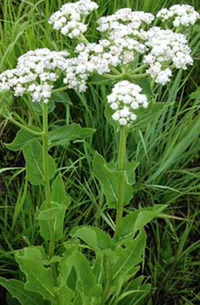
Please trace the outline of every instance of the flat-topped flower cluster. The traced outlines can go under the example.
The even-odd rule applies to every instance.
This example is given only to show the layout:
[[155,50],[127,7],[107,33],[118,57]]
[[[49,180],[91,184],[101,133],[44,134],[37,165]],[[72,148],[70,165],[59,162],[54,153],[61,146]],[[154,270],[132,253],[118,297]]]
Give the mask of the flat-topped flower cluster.
[[[97,4],[90,0],[80,0],[77,2],[64,4],[60,10],[54,13],[50,18],[49,22],[54,28],[70,38],[76,38],[78,43],[74,51],[75,56],[71,56],[66,52],[57,52],[46,49],[39,49],[34,51],[30,51],[18,59],[18,63],[15,69],[3,72],[0,76],[0,91],[13,89],[15,96],[21,96],[25,93],[30,93],[33,101],[43,102],[47,103],[51,96],[52,91],[56,84],[57,79],[62,76],[63,83],[66,88],[74,89],[80,92],[85,92],[87,88],[87,83],[90,76],[94,74],[98,74],[110,79],[122,81],[126,79],[141,77],[149,77],[154,80],[157,84],[164,85],[169,82],[173,74],[174,69],[187,69],[193,62],[187,36],[179,31],[173,31],[173,26],[181,31],[185,27],[192,25],[199,19],[199,15],[194,8],[188,5],[174,5],[168,9],[163,9],[158,12],[156,16],[150,13],[140,11],[136,12],[127,7],[119,10],[112,15],[101,17],[97,22],[97,30],[104,36],[99,41],[92,43],[88,42],[84,35],[87,29],[86,19],[88,15],[98,8]],[[119,121],[120,125],[128,124],[134,120],[135,115],[132,114],[132,103],[123,106],[124,99],[120,100],[121,97],[114,102],[110,103],[111,107],[115,112],[113,118]],[[123,90],[133,88],[129,82],[120,82],[113,90]],[[159,26],[152,26],[152,22],[156,19]],[[147,101],[143,104],[137,103],[144,108],[147,106]],[[166,28],[167,24],[171,23],[171,28]],[[138,86],[134,84],[136,92]],[[162,21],[165,25],[165,28],[162,27]],[[135,96],[135,104],[138,100]]]

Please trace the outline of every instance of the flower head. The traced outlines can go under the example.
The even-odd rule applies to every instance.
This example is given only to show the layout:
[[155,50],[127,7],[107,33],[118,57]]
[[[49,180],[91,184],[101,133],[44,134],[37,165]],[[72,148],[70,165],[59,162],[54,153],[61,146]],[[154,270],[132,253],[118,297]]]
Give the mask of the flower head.
[[64,51],[58,52],[47,49],[38,49],[34,51],[30,51],[23,55],[18,58],[17,68],[5,71],[0,75],[0,91],[5,91],[14,90],[14,96],[22,96],[26,93],[30,93],[32,98],[32,102],[43,102],[48,103],[54,84],[60,75],[65,70],[67,66],[67,62],[68,52]]
[[200,17],[199,13],[195,11],[194,7],[191,7],[193,6],[182,4],[184,5],[182,5],[177,4],[172,6],[168,9],[165,8],[160,10],[157,14],[157,18],[159,18],[163,21],[171,20],[173,22],[173,26],[176,27],[182,26],[187,27],[191,25],[194,25],[196,22]]
[[84,24],[83,19],[85,17],[98,8],[98,6],[95,2],[88,0],[79,0],[78,2],[72,3],[68,3],[63,5],[60,10],[56,12],[50,17],[49,22],[53,27],[56,30],[60,30],[62,34],[67,36],[70,38],[74,38],[79,36],[84,33],[87,29],[87,25]]
[[187,43],[187,38],[184,34],[175,33],[170,30],[164,30],[158,27],[153,27],[148,31],[147,36],[146,46],[148,47],[148,53],[144,57],[144,63],[150,65],[146,72],[156,81],[154,82],[164,85],[169,81],[172,75],[172,71],[174,68],[187,70],[187,66],[193,64],[193,60],[191,56],[191,51]]
[[106,34],[107,38],[108,39],[113,50],[116,50],[122,63],[125,64],[129,64],[134,60],[138,53],[143,55],[146,50],[145,42],[146,38],[146,32],[147,28],[151,23],[154,19],[154,17],[151,13],[147,13],[140,11],[135,12],[128,8],[124,8],[119,10],[115,13],[109,16],[100,18],[98,21],[98,25],[97,29],[101,32]]
[[143,108],[147,108],[148,106],[147,96],[141,93],[142,89],[140,86],[129,82],[130,81],[122,81],[115,84],[111,94],[107,96],[108,102],[112,110],[114,110],[114,114],[112,116],[113,120],[117,121],[122,126],[130,124],[138,118],[134,112],[138,109],[142,107]]

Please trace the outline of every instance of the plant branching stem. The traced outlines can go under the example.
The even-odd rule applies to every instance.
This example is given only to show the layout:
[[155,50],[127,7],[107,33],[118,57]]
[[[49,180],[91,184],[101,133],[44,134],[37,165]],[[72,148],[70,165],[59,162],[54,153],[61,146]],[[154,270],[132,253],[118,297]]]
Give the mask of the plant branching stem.
[[117,210],[116,221],[115,238],[118,238],[120,233],[120,227],[123,214],[124,198],[124,174],[125,166],[126,146],[126,141],[128,133],[128,127],[126,126],[122,127],[121,126],[120,133],[119,147],[118,158],[118,169],[119,173],[118,190],[118,195]]
[[12,123],[22,129],[30,133],[31,134],[36,135],[34,136],[38,136],[42,135],[42,132],[39,132],[35,131],[28,127],[15,120],[14,118],[10,117],[6,117],[6,119],[7,119]]

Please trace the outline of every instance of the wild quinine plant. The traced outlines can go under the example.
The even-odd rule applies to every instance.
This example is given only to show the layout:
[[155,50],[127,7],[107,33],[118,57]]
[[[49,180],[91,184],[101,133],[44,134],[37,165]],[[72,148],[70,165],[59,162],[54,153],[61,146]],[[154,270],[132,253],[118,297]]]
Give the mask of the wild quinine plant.
[[[167,105],[154,102],[152,90],[155,84],[165,85],[171,80],[175,69],[187,69],[193,62],[188,44],[190,28],[199,18],[199,14],[190,5],[175,5],[168,9],[163,9],[155,16],[150,13],[133,11],[129,8],[120,9],[111,16],[101,17],[97,22],[97,29],[102,38],[95,43],[90,43],[84,35],[87,30],[87,16],[99,8],[97,4],[89,0],[81,0],[75,3],[68,3],[62,6],[60,10],[52,15],[49,22],[54,28],[70,39],[75,39],[77,43],[72,56],[68,51],[52,51],[48,49],[37,49],[19,57],[16,68],[3,72],[0,76],[0,91],[13,91],[15,97],[31,96],[35,111],[42,117],[42,126],[27,124],[18,114],[7,108],[2,108],[1,115],[20,128],[13,142],[7,145],[8,149],[15,151],[22,150],[26,163],[26,178],[31,185],[43,186],[45,198],[36,214],[41,236],[45,241],[44,246],[31,246],[15,251],[15,258],[24,276],[21,280],[0,278],[0,282],[21,305],[42,305],[46,304],[59,305],[117,305],[142,304],[150,290],[150,285],[144,282],[143,276],[136,276],[143,258],[146,242],[144,226],[165,209],[163,205],[140,209],[136,209],[124,216],[124,207],[130,203],[133,197],[133,186],[135,182],[135,171],[139,164],[133,160],[129,160],[126,151],[126,145],[129,133],[143,126]],[[70,89],[86,92],[88,82],[101,84],[106,79],[113,87],[107,98],[105,116],[119,136],[118,161],[109,163],[96,151],[93,162],[93,174],[100,184],[108,208],[116,210],[116,220],[113,224],[114,232],[105,232],[99,227],[85,226],[73,228],[70,234],[71,238],[64,243],[62,253],[55,252],[55,245],[63,240],[63,229],[65,214],[72,200],[66,193],[62,175],[58,173],[55,161],[49,153],[50,148],[58,146],[68,146],[73,140],[90,137],[95,131],[90,128],[84,128],[74,123],[48,130],[48,113],[54,109],[53,100],[54,94]]]

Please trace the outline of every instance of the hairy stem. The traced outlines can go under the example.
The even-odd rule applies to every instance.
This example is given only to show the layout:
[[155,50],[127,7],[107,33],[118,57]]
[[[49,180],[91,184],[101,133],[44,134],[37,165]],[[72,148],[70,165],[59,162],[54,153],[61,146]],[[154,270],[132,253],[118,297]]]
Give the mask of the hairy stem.
[[118,190],[118,195],[117,210],[116,221],[115,238],[118,238],[119,236],[120,227],[123,214],[124,198],[124,174],[125,166],[126,146],[126,141],[128,133],[127,126],[125,126],[120,129],[119,153],[118,151],[118,169],[119,173]]

